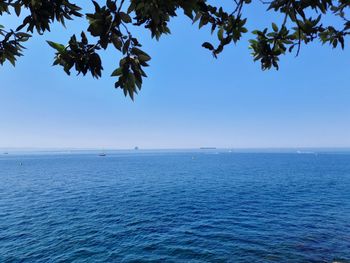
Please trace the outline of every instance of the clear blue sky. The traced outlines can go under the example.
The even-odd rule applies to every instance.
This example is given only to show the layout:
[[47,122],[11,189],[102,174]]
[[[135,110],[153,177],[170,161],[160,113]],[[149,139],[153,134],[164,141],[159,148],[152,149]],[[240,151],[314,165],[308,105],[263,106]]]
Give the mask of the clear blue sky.
[[[51,67],[54,51],[46,45],[45,39],[65,43],[72,33],[78,33],[86,27],[83,19],[66,29],[58,25],[53,27],[52,33],[31,40],[23,57],[19,61],[15,69],[8,63],[1,67],[0,106],[0,147],[50,147],[99,148],[130,148],[137,145],[141,148],[194,148],[202,146],[231,147],[350,147],[350,86],[349,82],[350,50],[343,51],[318,44],[303,46],[299,58],[289,55],[282,58],[280,71],[261,71],[259,64],[252,61],[246,38],[236,46],[232,45],[216,60],[205,50],[200,47],[202,42],[212,39],[207,30],[200,31],[182,16],[172,21],[170,25],[173,34],[162,38],[160,42],[152,41],[149,36],[138,32],[145,49],[153,58],[142,90],[133,102],[113,87],[113,79],[108,76],[118,62],[120,55],[111,51],[103,56],[105,71],[102,79],[94,81],[91,77],[67,76],[60,67]],[[247,13],[253,16],[249,24],[251,30],[255,24],[270,24],[261,7]],[[14,22],[11,18],[1,17],[0,24],[10,24]]]

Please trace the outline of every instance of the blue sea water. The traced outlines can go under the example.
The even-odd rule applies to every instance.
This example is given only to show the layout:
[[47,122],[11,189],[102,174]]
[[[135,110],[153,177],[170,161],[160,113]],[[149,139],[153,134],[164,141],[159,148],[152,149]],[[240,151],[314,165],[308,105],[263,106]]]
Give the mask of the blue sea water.
[[111,153],[101,158],[95,154],[8,155],[0,156],[0,262],[331,262],[336,259],[340,261],[350,260],[350,154],[235,153],[221,152],[215,155],[210,152],[150,152]]

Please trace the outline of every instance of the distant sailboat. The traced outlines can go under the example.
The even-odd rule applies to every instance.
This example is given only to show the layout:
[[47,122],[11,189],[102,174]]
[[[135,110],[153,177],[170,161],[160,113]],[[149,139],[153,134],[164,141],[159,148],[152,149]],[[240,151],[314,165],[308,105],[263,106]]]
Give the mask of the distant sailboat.
[[298,154],[315,154],[316,156],[316,153],[311,151],[302,151],[298,150],[297,153]]

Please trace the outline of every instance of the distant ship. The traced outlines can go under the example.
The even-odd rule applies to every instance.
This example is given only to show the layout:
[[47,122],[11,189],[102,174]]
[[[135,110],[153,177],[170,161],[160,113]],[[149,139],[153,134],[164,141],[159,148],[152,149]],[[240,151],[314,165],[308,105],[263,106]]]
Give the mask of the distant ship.
[[202,147],[199,149],[204,150],[213,150],[217,148],[215,147]]
[[5,155],[6,155],[10,154],[7,152],[2,153]]
[[103,157],[107,155],[105,153],[101,153],[100,152],[99,156]]
[[137,146],[133,148],[135,149],[133,150],[139,150],[139,147]]

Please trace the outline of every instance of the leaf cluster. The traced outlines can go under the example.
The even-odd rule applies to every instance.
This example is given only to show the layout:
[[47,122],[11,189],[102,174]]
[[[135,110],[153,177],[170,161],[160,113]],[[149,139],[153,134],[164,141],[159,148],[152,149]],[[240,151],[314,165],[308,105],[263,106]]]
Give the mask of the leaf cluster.
[[82,73],[85,76],[89,71],[93,77],[97,78],[101,77],[101,73],[103,69],[102,64],[100,56],[95,52],[100,49],[98,46],[94,45],[88,43],[88,39],[83,31],[81,34],[81,41],[78,41],[75,35],[72,36],[69,42],[67,47],[61,44],[56,43],[48,40],[48,44],[57,51],[53,65],[58,65],[62,66],[65,72],[70,76],[70,71],[73,65],[78,74]]
[[24,48],[23,44],[22,43],[27,41],[30,37],[31,35],[27,33],[22,32],[6,31],[4,28],[4,26],[0,25],[0,34],[3,38],[3,39],[0,43],[0,64],[3,65],[5,61],[9,61],[14,67],[18,56],[19,57],[22,56],[22,52]]

